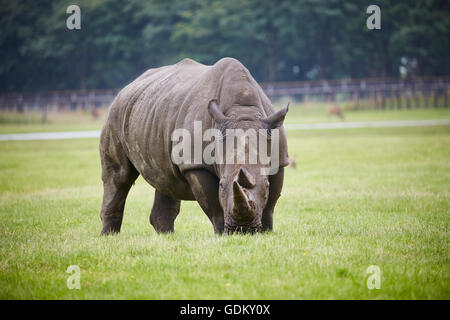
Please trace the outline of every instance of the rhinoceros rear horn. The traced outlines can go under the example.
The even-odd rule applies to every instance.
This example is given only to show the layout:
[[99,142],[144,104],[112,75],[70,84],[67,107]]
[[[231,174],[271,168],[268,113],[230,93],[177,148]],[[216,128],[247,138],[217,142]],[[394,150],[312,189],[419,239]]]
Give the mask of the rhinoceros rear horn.
[[288,102],[287,106],[278,111],[264,119],[264,122],[267,123],[270,129],[274,129],[279,127],[282,125],[289,108],[290,102]]
[[238,178],[237,180],[239,184],[240,185],[246,188],[253,188],[255,185],[256,184],[255,179],[244,167],[241,167],[239,171]]
[[222,123],[228,119],[219,108],[218,104],[216,99],[214,99],[210,101],[208,107],[208,111],[209,113],[216,123],[220,124]]

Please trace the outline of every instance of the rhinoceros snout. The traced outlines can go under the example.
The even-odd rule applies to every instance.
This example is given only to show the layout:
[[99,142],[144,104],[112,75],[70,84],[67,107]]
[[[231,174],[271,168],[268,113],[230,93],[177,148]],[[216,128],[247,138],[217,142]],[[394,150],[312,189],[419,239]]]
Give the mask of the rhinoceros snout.
[[227,226],[227,224],[224,229],[224,233],[227,235],[230,235],[236,233],[249,234],[253,234],[258,233],[262,231],[262,226],[249,226],[231,225]]

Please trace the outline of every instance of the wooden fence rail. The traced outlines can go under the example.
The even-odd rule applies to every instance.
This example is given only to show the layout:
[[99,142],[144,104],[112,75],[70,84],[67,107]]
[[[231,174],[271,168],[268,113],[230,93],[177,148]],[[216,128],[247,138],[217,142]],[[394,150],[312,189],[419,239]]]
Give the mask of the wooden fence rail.
[[[272,100],[288,96],[292,99],[300,101],[316,100],[333,102],[338,101],[352,101],[357,107],[363,101],[370,101],[375,108],[380,108],[445,107],[449,106],[448,96],[450,89],[450,76],[431,78],[420,78],[403,80],[395,79],[368,79],[294,82],[262,83],[262,88]],[[38,110],[46,112],[52,110],[67,110],[92,109],[109,106],[119,90],[59,91],[38,93],[8,93],[0,94],[0,110],[15,110],[21,112],[29,110]]]
[[394,79],[370,79],[348,80],[317,81],[303,82],[277,83],[263,83],[262,87],[271,99],[284,96],[289,96],[302,101],[314,99],[331,102],[340,101],[351,101],[356,105],[360,104],[363,100],[371,102],[377,108],[402,108],[403,104],[404,108],[438,106],[449,107],[448,95],[450,90],[450,77],[441,77],[439,78],[421,78],[404,80]]

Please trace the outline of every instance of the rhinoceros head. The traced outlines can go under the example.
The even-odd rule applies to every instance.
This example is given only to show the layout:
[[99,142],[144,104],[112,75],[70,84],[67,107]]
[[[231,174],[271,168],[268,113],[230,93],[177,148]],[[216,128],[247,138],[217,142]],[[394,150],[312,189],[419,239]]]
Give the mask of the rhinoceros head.
[[[224,212],[225,224],[225,233],[231,233],[236,231],[243,232],[257,232],[261,230],[262,226],[261,220],[263,211],[267,203],[269,195],[269,177],[261,173],[263,169],[268,169],[269,164],[264,164],[259,162],[251,164],[233,163],[225,163],[218,166],[220,182],[219,189],[219,198],[221,206]],[[258,129],[270,130],[280,127],[288,110],[288,106],[282,109],[268,117],[262,117],[257,108],[247,108],[237,114],[227,116],[219,109],[217,101],[213,100],[209,103],[209,112],[215,123],[217,128],[225,133],[227,129],[240,129],[247,130],[250,128],[260,130]],[[245,149],[246,153],[252,152],[251,148],[247,145]],[[269,143],[270,136],[266,136],[266,143]],[[229,139],[226,133],[224,139]],[[224,150],[225,154],[231,150]],[[270,146],[266,150],[270,150]]]

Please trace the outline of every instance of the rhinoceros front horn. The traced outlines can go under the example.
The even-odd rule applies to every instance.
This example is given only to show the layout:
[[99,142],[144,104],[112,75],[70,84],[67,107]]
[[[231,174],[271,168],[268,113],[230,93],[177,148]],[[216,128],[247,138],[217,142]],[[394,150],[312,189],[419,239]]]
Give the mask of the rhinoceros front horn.
[[233,196],[234,204],[238,210],[239,213],[241,218],[246,218],[252,214],[251,206],[250,205],[249,200],[244,191],[237,181],[233,181]]

